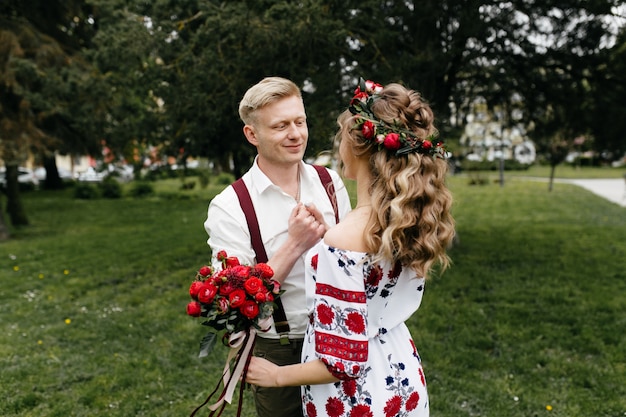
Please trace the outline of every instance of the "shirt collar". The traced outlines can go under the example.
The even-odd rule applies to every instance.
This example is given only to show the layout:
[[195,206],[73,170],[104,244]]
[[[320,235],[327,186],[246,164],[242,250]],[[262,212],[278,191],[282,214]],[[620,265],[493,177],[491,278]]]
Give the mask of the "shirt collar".
[[[258,155],[257,155],[254,160],[252,167],[250,168],[250,172],[252,179],[252,185],[256,190],[260,194],[261,194],[270,187],[275,186],[272,182],[260,168],[257,163]],[[304,162],[300,160],[300,172],[302,176],[304,176],[305,170]]]

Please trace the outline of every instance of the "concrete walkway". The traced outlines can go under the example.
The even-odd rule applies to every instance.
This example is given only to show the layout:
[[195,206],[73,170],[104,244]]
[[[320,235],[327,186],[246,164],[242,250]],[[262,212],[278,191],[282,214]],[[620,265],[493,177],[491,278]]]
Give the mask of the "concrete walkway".
[[560,182],[565,182],[574,184],[586,189],[602,197],[623,207],[626,207],[626,179],[574,179],[570,180],[560,180]]

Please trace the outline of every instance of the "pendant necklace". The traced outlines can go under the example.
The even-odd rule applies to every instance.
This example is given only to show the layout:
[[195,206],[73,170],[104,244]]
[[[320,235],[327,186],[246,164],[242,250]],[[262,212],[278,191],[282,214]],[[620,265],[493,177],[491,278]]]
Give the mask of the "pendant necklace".
[[300,201],[301,183],[300,173],[300,169],[298,166],[297,177],[297,189],[295,199],[298,204]]

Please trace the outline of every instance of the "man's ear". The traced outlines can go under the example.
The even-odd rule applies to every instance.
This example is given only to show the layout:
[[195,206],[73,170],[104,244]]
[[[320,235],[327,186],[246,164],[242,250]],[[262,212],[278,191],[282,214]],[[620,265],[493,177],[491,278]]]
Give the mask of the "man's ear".
[[255,146],[258,146],[258,142],[255,130],[253,126],[252,125],[248,125],[246,124],[243,128],[243,132],[248,142]]

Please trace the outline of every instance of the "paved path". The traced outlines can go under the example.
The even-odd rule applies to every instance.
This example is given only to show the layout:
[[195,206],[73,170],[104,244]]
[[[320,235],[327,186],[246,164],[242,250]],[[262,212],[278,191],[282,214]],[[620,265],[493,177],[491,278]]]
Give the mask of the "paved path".
[[[623,207],[626,207],[626,179],[571,179],[555,178],[553,183],[565,183],[577,185],[597,195]],[[538,181],[548,182],[550,178],[540,177],[527,177],[510,177],[511,179],[515,178]]]
[[626,207],[626,179],[574,179],[570,180],[562,180],[559,182],[568,182],[577,185],[590,191],[602,197],[623,207]]

